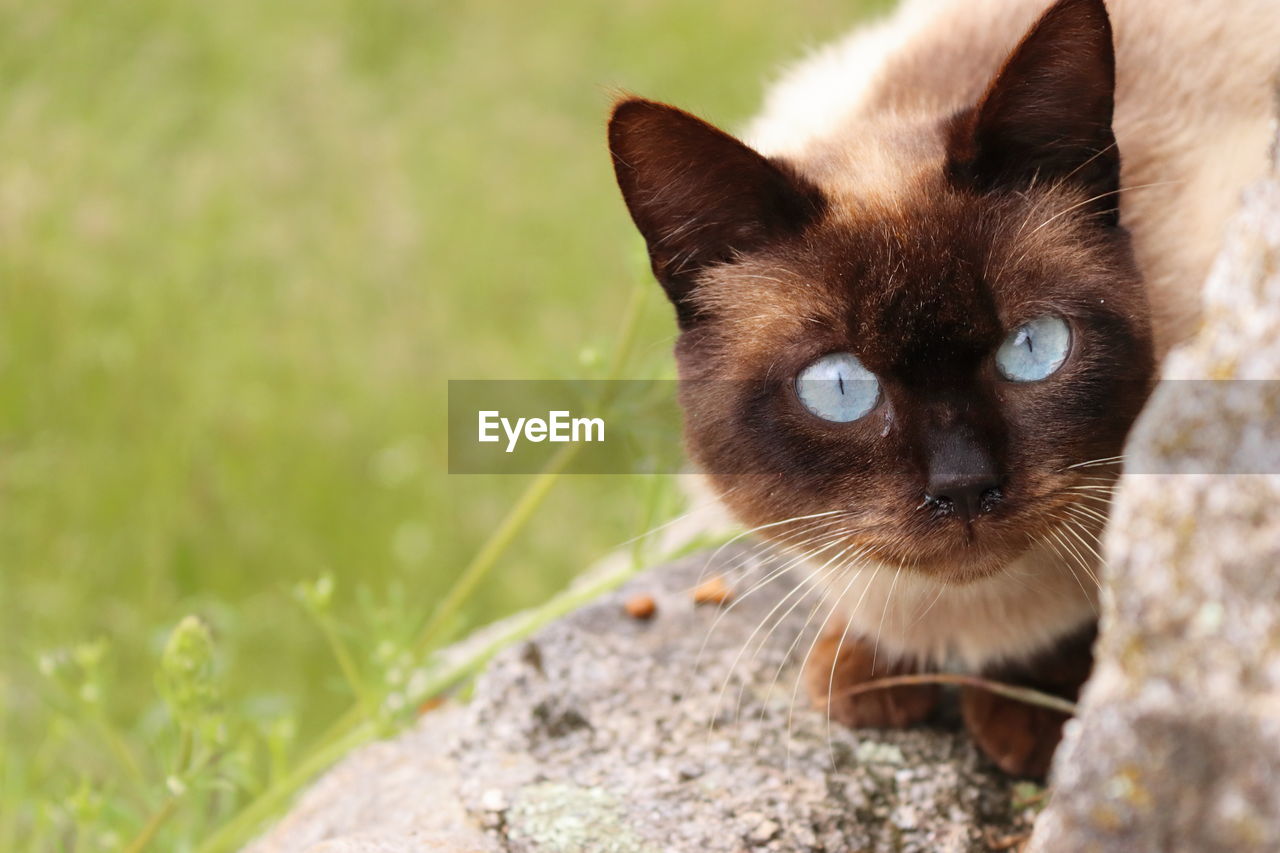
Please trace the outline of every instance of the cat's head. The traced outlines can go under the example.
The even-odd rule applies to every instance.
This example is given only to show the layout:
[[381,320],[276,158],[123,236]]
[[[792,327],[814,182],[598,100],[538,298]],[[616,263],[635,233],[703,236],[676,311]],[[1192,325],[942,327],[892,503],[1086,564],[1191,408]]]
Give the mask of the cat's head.
[[1071,513],[1087,512],[1092,461],[1116,457],[1150,387],[1154,366],[1148,305],[1118,208],[1120,157],[1113,133],[1114,59],[1109,22],[1101,0],[1060,0],[1018,45],[979,102],[941,120],[868,130],[868,139],[822,146],[792,159],[767,158],[705,122],[669,106],[633,98],[617,104],[608,131],[619,186],[649,249],[653,270],[675,307],[681,332],[677,350],[689,450],[742,521],[783,537],[797,529],[788,519],[835,518],[844,538],[887,561],[959,582],[996,572]]

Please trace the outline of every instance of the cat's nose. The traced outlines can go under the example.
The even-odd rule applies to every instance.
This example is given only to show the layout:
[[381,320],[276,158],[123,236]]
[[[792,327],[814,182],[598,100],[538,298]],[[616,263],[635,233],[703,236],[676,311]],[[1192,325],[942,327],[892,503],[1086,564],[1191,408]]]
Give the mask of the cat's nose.
[[989,450],[971,436],[953,433],[937,445],[929,461],[926,485],[926,502],[936,510],[948,515],[953,514],[968,522],[991,510],[1002,498],[997,466]]
[[955,514],[967,523],[981,515],[991,511],[1002,498],[998,480],[991,474],[984,473],[977,476],[938,480],[930,480],[926,493],[926,501],[936,509],[946,514]]

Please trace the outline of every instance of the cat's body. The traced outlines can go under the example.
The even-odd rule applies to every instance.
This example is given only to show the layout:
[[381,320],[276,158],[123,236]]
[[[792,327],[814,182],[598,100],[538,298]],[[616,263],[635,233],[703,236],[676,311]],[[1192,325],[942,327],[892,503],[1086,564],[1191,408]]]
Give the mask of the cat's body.
[[[827,634],[808,665],[810,694],[835,717],[853,725],[904,725],[927,716],[936,695],[928,688],[896,688],[854,699],[843,688],[883,675],[956,668],[1072,695],[1088,672],[1102,531],[1123,445],[1167,350],[1195,330],[1201,286],[1242,188],[1265,168],[1280,50],[1280,0],[908,0],[895,17],[820,52],[781,81],[743,144],[676,108],[636,99],[618,104],[609,128],[618,181],[682,328],[676,350],[689,451],[732,514],[767,537],[808,553],[811,584],[831,590]],[[1043,775],[1064,717],[969,689],[961,699],[966,723],[985,751],[1010,772]]]

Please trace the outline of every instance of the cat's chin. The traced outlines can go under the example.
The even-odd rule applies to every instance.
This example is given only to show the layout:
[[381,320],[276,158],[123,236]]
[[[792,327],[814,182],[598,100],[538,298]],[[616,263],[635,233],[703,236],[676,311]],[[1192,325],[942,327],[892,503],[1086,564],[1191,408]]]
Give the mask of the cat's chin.
[[888,562],[905,570],[950,584],[962,586],[979,582],[1004,573],[1016,560],[1031,548],[1029,541],[1019,546],[1011,543],[1006,539],[999,542],[984,542],[980,537],[958,537],[925,553],[901,554],[888,554]]

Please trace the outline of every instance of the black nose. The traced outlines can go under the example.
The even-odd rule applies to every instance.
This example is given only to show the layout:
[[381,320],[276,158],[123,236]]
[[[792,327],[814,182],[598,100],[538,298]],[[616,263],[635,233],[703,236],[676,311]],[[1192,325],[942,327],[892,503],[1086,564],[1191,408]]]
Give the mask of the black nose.
[[990,452],[979,443],[963,435],[953,434],[939,444],[928,466],[926,486],[926,502],[942,514],[955,514],[967,522],[986,512],[990,512],[1002,497],[996,464]]
[[992,476],[981,476],[970,478],[956,478],[936,481],[931,480],[927,489],[926,502],[942,514],[955,514],[968,523],[981,514],[990,512],[1003,497],[997,480]]

